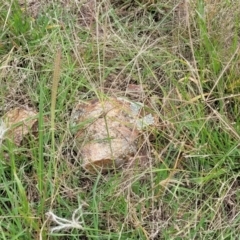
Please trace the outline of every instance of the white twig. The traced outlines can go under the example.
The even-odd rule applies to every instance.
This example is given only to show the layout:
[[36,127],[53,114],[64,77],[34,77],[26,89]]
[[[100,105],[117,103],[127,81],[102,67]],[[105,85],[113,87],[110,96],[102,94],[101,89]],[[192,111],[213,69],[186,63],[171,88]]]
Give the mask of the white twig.
[[3,120],[0,119],[0,147],[2,144],[2,142],[4,138],[4,136],[8,129],[6,125]]
[[59,217],[56,215],[51,211],[47,212],[46,214],[51,220],[53,222],[57,224],[57,226],[53,227],[50,229],[50,233],[57,232],[63,230],[71,229],[75,228],[76,229],[80,229],[82,230],[83,228],[82,223],[84,223],[79,221],[79,220],[82,216],[82,206],[79,207],[79,208],[74,211],[72,215],[72,219],[70,220],[63,218]]

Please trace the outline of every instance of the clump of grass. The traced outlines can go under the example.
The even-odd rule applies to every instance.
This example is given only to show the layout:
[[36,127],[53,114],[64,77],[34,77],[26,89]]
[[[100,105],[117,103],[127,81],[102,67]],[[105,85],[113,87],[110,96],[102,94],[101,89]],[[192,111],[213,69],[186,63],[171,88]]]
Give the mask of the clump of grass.
[[[19,148],[4,138],[0,151],[0,203],[1,219],[0,230],[2,239],[24,238],[29,239],[41,238],[66,239],[206,239],[237,239],[239,230],[239,128],[239,100],[238,96],[239,60],[238,40],[239,24],[239,4],[226,1],[219,3],[199,0],[194,2],[183,1],[181,4],[167,1],[156,2],[106,1],[90,1],[86,3],[65,3],[64,8],[58,3],[45,3],[44,12],[40,12],[32,19],[27,8],[23,10],[16,0],[5,4],[6,8],[0,14],[0,22],[3,26],[0,39],[0,52],[1,56],[0,81],[4,89],[0,90],[1,110],[2,115],[10,108],[21,105],[32,105],[39,111],[39,130],[37,139],[32,137]],[[159,119],[159,125],[148,129],[142,137],[145,141],[143,152],[147,155],[142,163],[138,158],[132,165],[118,171],[93,175],[82,169],[79,154],[74,151],[74,141],[69,126],[71,112],[77,102],[108,95],[120,96],[127,95],[126,89],[130,84],[139,84],[143,90],[137,100],[149,104]],[[73,211],[83,205],[81,221],[82,230],[73,228],[51,233],[50,228],[54,223],[44,215],[50,211],[62,219],[71,219]],[[51,100],[52,85],[51,81],[55,55],[60,45],[62,50],[62,59],[60,81],[57,88],[57,95]],[[51,125],[47,119],[52,119]]]

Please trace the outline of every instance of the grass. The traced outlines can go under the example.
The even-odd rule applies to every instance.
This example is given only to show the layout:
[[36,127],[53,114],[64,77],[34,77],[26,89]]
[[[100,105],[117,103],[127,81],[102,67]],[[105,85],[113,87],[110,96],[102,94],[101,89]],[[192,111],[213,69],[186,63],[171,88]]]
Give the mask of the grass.
[[[60,3],[47,1],[39,6],[37,1],[28,6],[27,2],[21,5],[15,0],[4,3],[0,10],[0,22],[2,27],[0,31],[0,88],[1,117],[10,109],[21,106],[38,110],[38,135],[29,134],[19,147],[5,137],[0,150],[0,239],[153,239],[238,239],[240,228],[240,207],[239,142],[240,138],[239,105],[239,52],[240,8],[239,3],[225,0],[217,1],[183,1],[181,5],[170,1],[100,1]],[[126,95],[126,90],[131,83],[141,85],[144,90],[136,100],[149,103],[159,120],[159,124],[146,130],[144,136],[147,159],[144,163],[107,173],[89,174],[81,167],[81,160],[74,149],[74,138],[70,122],[70,115],[77,103],[92,99]],[[51,212],[59,217],[71,220],[73,212],[82,205],[82,213],[76,213],[82,229],[72,228],[51,233],[50,228],[57,225],[45,214]],[[59,70],[55,58],[61,48],[61,64]],[[53,85],[58,79],[60,74],[59,84]],[[57,91],[56,104],[54,95]]]

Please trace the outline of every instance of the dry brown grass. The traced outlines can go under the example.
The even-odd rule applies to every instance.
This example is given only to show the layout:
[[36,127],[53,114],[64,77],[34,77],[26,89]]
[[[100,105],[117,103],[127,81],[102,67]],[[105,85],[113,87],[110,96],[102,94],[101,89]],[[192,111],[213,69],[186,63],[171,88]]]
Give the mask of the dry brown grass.
[[[96,1],[41,1],[41,5],[36,1],[21,1],[21,7],[27,7],[21,14],[29,14],[29,28],[25,30],[24,26],[15,22],[13,15],[19,9],[8,3],[4,3],[8,10],[5,14],[0,14],[0,21],[4,27],[0,40],[0,82],[2,87],[0,91],[1,111],[2,115],[15,106],[33,106],[46,117],[50,117],[51,81],[53,60],[59,45],[62,49],[61,75],[56,105],[55,134],[54,142],[49,136],[50,123],[45,123],[38,141],[30,140],[20,148],[4,143],[1,150],[0,165],[0,190],[3,196],[0,202],[3,236],[8,239],[17,234],[29,239],[42,235],[44,239],[54,239],[45,227],[49,224],[44,214],[52,208],[57,215],[70,219],[73,211],[83,202],[88,203],[84,208],[84,231],[76,230],[58,233],[58,239],[205,239],[237,239],[239,230],[239,119],[239,26],[240,7],[238,2],[201,0],[195,1]],[[108,96],[123,96],[148,104],[159,119],[159,124],[148,129],[142,136],[144,144],[138,147],[146,155],[142,163],[136,156],[132,163],[117,171],[95,175],[87,173],[82,167],[79,155],[74,149],[74,140],[69,123],[72,110],[78,102],[84,102],[92,98],[102,98]],[[28,206],[29,210],[28,214],[24,214],[21,205]],[[39,181],[44,178],[44,185],[39,192]],[[3,160],[7,153],[10,158],[10,163]],[[39,166],[43,168],[41,177]],[[27,200],[19,192],[26,194]],[[6,230],[12,228],[12,233]],[[16,172],[14,176],[13,166]]]

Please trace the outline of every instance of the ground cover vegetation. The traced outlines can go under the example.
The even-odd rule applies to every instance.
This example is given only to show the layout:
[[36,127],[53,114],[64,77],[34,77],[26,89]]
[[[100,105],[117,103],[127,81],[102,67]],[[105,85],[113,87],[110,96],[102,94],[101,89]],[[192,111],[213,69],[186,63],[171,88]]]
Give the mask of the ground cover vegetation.
[[[1,0],[0,9],[0,111],[2,116],[15,106],[38,111],[38,130],[36,134],[29,134],[19,147],[6,137],[2,140],[0,151],[0,239],[177,239],[238,239],[240,231],[240,117],[240,66],[239,34],[240,30],[240,1],[219,0],[171,1],[118,0],[34,1]],[[144,148],[145,156],[141,162],[136,155],[132,164],[124,166],[120,169],[103,173],[91,174],[82,169],[80,156],[74,149],[74,138],[70,123],[70,116],[75,105],[93,98],[104,99],[117,96],[123,96],[147,103],[157,116],[159,121],[157,125],[148,128],[142,137],[146,143],[138,149]],[[130,87],[139,89],[134,95],[127,92]],[[60,75],[59,84],[54,87],[53,83]],[[73,227],[69,221],[73,218],[77,221]],[[55,105],[53,94],[57,90]]]

